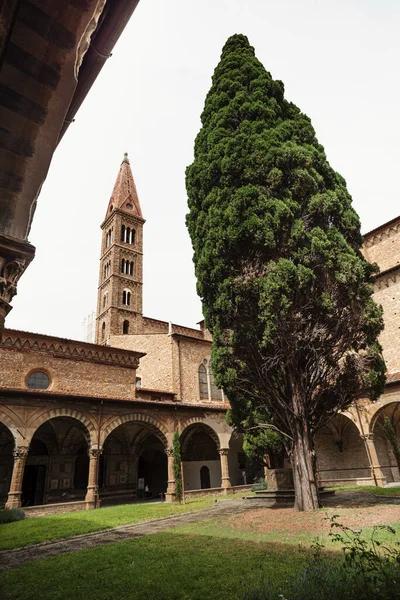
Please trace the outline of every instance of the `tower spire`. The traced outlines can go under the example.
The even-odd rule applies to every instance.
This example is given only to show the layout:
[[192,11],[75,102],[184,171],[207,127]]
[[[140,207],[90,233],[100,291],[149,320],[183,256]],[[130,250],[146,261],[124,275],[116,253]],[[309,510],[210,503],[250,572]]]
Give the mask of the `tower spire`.
[[109,203],[106,217],[102,225],[102,238],[96,323],[96,343],[104,344],[112,342],[112,336],[139,333],[142,327],[142,295],[143,229],[144,221],[127,153],[125,153],[123,158]]
[[115,210],[121,210],[129,214],[143,218],[140,204],[127,152],[125,152],[111,196],[105,218],[108,218],[111,213]]

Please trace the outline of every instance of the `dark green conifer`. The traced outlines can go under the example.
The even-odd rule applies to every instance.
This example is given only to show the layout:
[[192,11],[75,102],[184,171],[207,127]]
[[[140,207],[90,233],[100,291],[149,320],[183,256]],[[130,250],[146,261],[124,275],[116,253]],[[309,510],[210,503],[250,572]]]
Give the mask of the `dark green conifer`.
[[358,216],[354,210],[343,178],[330,167],[322,146],[318,143],[310,119],[284,97],[284,83],[274,80],[259,61],[245,36],[235,34],[225,43],[201,117],[202,127],[196,139],[194,160],[187,170],[187,188],[189,208],[187,223],[193,246],[196,275],[206,323],[213,336],[213,367],[217,383],[225,389],[231,402],[233,420],[246,425],[263,425],[281,434],[293,467],[297,509],[308,510],[318,506],[312,435],[333,415],[361,395],[376,398],[382,391],[385,379],[385,368],[377,338],[383,327],[382,310],[373,302],[371,280],[377,268],[365,261],[360,251],[362,241]]

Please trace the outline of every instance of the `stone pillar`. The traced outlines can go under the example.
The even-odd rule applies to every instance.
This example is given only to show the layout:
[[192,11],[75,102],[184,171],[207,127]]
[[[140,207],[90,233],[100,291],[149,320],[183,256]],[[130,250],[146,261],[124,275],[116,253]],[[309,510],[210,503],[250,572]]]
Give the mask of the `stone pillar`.
[[171,447],[164,450],[167,456],[168,462],[168,484],[166,494],[166,502],[170,502],[175,500],[176,485],[174,469],[174,463],[173,448]]
[[379,461],[374,442],[374,437],[372,433],[368,434],[365,434],[361,436],[363,438],[365,445],[368,458],[370,464],[371,474],[375,482],[379,486],[383,486],[386,482],[386,478],[384,474],[381,469]]
[[85,500],[88,504],[87,508],[95,508],[99,506],[98,482],[98,478],[99,460],[102,450],[101,448],[95,446],[89,449],[89,468],[88,481],[87,492]]
[[6,509],[21,508],[21,502],[22,486],[25,466],[28,455],[29,447],[17,447],[14,451],[14,461],[12,477],[8,497],[5,507]]
[[219,450],[221,465],[221,486],[223,490],[223,493],[227,494],[230,493],[232,487],[231,485],[229,473],[228,456],[229,450],[228,448],[224,448]]

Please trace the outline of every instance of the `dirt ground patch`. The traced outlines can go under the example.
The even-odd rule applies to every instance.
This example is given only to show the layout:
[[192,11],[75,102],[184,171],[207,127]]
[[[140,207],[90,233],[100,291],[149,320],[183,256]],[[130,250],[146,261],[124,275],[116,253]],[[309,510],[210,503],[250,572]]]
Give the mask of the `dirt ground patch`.
[[237,531],[249,532],[260,535],[268,533],[291,535],[301,533],[318,534],[329,533],[330,523],[323,518],[339,515],[337,521],[350,528],[359,529],[376,525],[388,525],[400,520],[400,505],[379,505],[375,506],[342,507],[328,508],[310,513],[299,513],[290,508],[256,508],[241,514],[239,520],[234,514],[222,519],[219,523]]

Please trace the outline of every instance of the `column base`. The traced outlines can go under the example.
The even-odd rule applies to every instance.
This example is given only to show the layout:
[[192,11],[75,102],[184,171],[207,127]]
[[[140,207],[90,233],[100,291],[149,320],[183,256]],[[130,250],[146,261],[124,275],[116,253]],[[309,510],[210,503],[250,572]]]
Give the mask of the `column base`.
[[229,479],[223,479],[221,483],[222,493],[226,495],[227,494],[229,494],[233,493],[232,485],[231,484]]
[[21,493],[19,492],[9,492],[6,504],[5,503],[5,508],[8,509],[14,509],[21,508]]
[[175,492],[169,492],[168,489],[165,495],[165,501],[168,502],[174,502],[176,500],[176,496]]
[[85,502],[88,504],[92,505],[91,508],[95,508],[99,506],[100,505],[99,501],[99,497],[98,490],[95,488],[88,488],[87,493],[85,497]]

